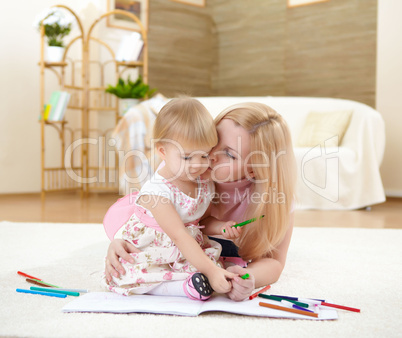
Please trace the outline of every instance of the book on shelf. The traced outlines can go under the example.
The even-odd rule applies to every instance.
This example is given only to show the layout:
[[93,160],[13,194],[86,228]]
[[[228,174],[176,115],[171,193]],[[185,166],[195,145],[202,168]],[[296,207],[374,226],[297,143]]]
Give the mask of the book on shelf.
[[[50,115],[51,115],[52,109],[54,109],[56,106],[60,96],[60,91],[53,91],[49,100],[47,104],[44,105],[44,112],[43,116],[45,121],[47,121],[48,120]],[[40,113],[39,120],[41,120],[42,119],[42,115]]]
[[[69,101],[71,96],[71,94],[67,92],[63,91],[54,91],[51,96],[49,102],[46,106],[44,118],[49,121],[62,121],[64,118],[65,112]],[[50,106],[50,109],[47,107]]]
[[142,51],[144,44],[140,34],[137,32],[133,32],[132,34],[124,36],[120,43],[119,48],[116,55],[116,61],[138,61]]
[[[52,106],[51,104],[44,104],[44,110],[43,114],[45,122],[48,119]],[[42,114],[40,114],[38,120],[39,118],[39,122],[42,118]]]

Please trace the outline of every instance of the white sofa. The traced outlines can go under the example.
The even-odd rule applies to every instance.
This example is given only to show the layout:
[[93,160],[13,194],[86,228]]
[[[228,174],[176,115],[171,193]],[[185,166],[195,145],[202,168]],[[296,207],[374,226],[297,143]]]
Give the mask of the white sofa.
[[[357,209],[386,201],[379,169],[383,156],[385,145],[385,129],[383,120],[379,112],[364,104],[348,100],[328,98],[294,97],[268,97],[197,97],[215,117],[224,109],[233,104],[241,102],[260,102],[269,105],[284,117],[290,127],[294,146],[305,123],[308,114],[312,111],[324,113],[350,109],[353,113],[348,128],[339,147],[327,147],[321,146],[302,148],[294,147],[298,168],[298,181],[296,193],[297,209],[310,209],[333,210]],[[151,123],[155,118],[155,114],[167,100],[160,95],[142,103],[138,108],[132,107],[116,128],[114,136],[117,140],[117,149],[126,151],[134,149],[141,150],[147,149],[147,142],[150,138]],[[125,172],[120,172],[120,193],[127,194],[132,187],[138,187],[140,183],[132,184],[127,182],[126,177],[138,177],[139,168],[149,170],[147,159],[142,158],[141,163],[133,164],[129,170],[127,164],[121,167]],[[143,137],[145,141],[138,142]]]
[[383,156],[385,145],[385,129],[384,122],[379,112],[364,104],[348,100],[328,98],[294,97],[268,97],[198,97],[215,118],[222,110],[230,105],[241,102],[260,102],[272,107],[285,118],[291,130],[294,146],[303,127],[308,114],[312,111],[321,112],[331,112],[341,110],[352,110],[353,114],[347,130],[339,147],[326,148],[319,146],[307,148],[294,147],[298,168],[298,181],[296,195],[298,209],[320,209],[324,210],[347,209],[357,209],[386,201],[379,169]]

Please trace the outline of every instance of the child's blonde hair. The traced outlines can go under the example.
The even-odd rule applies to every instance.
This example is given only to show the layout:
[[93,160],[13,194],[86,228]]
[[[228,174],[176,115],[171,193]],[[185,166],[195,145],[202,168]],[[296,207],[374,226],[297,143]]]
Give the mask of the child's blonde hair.
[[244,227],[241,235],[235,242],[239,248],[239,255],[246,260],[253,260],[264,257],[270,257],[275,249],[283,239],[289,226],[290,216],[294,201],[294,195],[296,179],[296,165],[289,128],[283,117],[273,109],[264,104],[258,103],[241,103],[230,106],[219,114],[215,120],[216,125],[223,119],[230,119],[247,130],[250,136],[250,156],[247,164],[251,165],[254,176],[250,196],[253,196],[246,212],[245,219],[263,216],[265,217]]
[[173,140],[179,142],[182,146],[189,145],[199,148],[212,148],[217,144],[218,140],[216,128],[212,117],[206,108],[198,100],[187,97],[181,97],[173,99],[163,106],[156,119],[153,130],[153,136],[156,143],[161,142],[165,139]]

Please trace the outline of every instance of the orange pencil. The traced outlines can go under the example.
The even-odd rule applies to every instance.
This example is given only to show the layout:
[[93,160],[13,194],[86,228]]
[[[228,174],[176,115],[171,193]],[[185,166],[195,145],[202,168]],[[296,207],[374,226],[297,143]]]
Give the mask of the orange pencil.
[[316,313],[309,312],[295,309],[291,308],[284,307],[272,304],[261,302],[260,301],[259,305],[265,307],[283,311],[285,311],[299,314],[313,317],[318,318],[318,314]]
[[250,301],[251,300],[257,297],[258,295],[259,294],[264,292],[268,290],[268,288],[269,290],[271,286],[269,285],[267,285],[267,286],[260,290],[250,296],[249,297]]

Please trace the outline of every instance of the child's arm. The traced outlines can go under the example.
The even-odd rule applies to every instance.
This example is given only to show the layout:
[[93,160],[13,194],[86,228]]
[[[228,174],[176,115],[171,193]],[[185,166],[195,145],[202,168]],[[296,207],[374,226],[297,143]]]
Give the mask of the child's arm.
[[231,283],[226,280],[226,278],[234,278],[237,274],[229,272],[216,266],[215,263],[210,260],[193,237],[188,232],[170,200],[159,196],[153,196],[154,198],[143,199],[140,197],[136,202],[151,211],[155,219],[159,225],[172,240],[186,259],[199,271],[207,276],[213,289],[220,293],[225,293],[231,290]]
[[119,260],[119,256],[130,263],[134,264],[134,259],[130,255],[130,253],[136,253],[141,251],[135,247],[135,246],[128,242],[123,239],[114,239],[110,244],[108,249],[106,258],[105,263],[105,276],[108,282],[112,282],[112,275],[117,278],[125,274],[125,271]]

